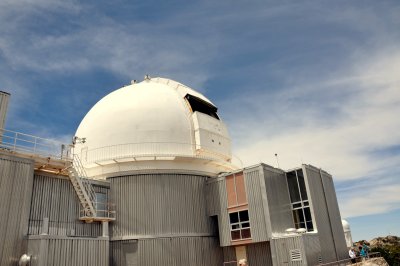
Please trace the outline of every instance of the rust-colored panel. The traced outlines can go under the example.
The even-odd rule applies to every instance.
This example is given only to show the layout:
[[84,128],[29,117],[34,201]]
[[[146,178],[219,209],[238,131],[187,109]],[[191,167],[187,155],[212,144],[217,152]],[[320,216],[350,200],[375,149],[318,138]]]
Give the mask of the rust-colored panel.
[[245,187],[244,176],[242,171],[241,173],[239,173],[235,174],[236,180],[236,189],[238,205],[245,204],[247,203],[247,199]]
[[228,176],[226,176],[226,187],[228,203],[228,208],[230,207],[237,206],[236,191],[235,187],[235,183],[234,176],[232,175]]

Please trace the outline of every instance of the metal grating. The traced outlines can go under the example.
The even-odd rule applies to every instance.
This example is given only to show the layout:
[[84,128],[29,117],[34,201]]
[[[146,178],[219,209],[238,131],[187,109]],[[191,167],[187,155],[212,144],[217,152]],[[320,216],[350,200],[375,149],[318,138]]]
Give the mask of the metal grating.
[[290,253],[291,262],[292,261],[301,261],[302,259],[301,250],[299,249],[294,249],[289,251]]

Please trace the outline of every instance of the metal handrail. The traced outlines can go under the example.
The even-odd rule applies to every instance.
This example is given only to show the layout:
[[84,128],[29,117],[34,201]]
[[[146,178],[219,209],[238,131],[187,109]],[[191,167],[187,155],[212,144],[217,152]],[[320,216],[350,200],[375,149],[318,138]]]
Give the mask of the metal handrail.
[[0,148],[15,152],[27,153],[37,155],[59,159],[65,159],[69,157],[70,151],[69,145],[66,145],[60,142],[51,139],[47,139],[23,133],[4,129],[0,127]]
[[[326,263],[316,264],[319,266],[331,266],[342,265],[346,263],[351,263],[352,258],[347,258],[349,259],[345,259],[332,262]],[[355,258],[357,263],[363,260],[364,259],[368,260],[368,259],[372,258],[381,257],[381,256],[380,252],[375,252],[371,253],[368,253],[368,257],[367,258],[360,256],[358,256]]]
[[[93,202],[94,207],[95,205],[96,211],[96,217],[94,218],[102,218],[115,219],[116,217],[115,204],[113,204],[106,202],[98,202],[97,201]],[[84,209],[81,205],[80,212],[81,213],[80,217],[88,217],[85,208]],[[104,208],[100,207],[99,209],[99,205],[102,206],[104,206]],[[90,218],[93,218],[93,216],[90,216]]]
[[178,156],[183,157],[191,157],[207,159],[218,159],[225,162],[230,162],[232,158],[231,154],[224,154],[217,151],[215,147],[208,146],[189,143],[169,142],[144,142],[140,143],[132,143],[112,145],[86,150],[83,149],[81,156],[85,164],[89,164],[98,162],[136,157],[174,157]]
[[74,154],[73,157],[73,166],[76,171],[78,174],[77,180],[78,178],[81,182],[85,190],[88,195],[90,200],[93,205],[94,208],[96,208],[93,202],[96,202],[96,195],[93,187],[87,178],[87,175],[85,170],[78,155]]

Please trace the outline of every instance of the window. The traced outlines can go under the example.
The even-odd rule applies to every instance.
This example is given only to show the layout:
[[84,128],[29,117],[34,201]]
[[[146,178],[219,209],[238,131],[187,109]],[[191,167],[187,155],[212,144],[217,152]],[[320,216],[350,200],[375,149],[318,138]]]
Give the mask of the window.
[[230,224],[231,228],[231,239],[234,240],[247,239],[251,238],[250,225],[248,210],[244,210],[244,211],[229,213]]
[[185,97],[189,103],[191,107],[193,112],[197,111],[208,115],[215,118],[219,120],[219,118],[217,114],[217,107],[195,96],[188,94]]
[[104,216],[106,215],[107,207],[107,194],[99,192],[96,192],[96,200],[95,204],[96,206],[96,210],[99,216]]
[[286,173],[289,192],[294,222],[294,224],[297,229],[304,228],[308,231],[314,231],[313,224],[310,208],[309,205],[308,196],[303,173],[301,169],[297,170]]

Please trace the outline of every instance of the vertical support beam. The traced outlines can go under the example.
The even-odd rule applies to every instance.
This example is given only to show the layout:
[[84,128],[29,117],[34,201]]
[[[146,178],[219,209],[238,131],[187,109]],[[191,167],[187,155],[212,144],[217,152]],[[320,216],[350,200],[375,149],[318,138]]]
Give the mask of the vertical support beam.
[[109,225],[108,221],[102,221],[102,236],[104,237],[108,237],[109,235]]
[[42,229],[41,235],[48,235],[49,229],[49,219],[50,218],[47,217],[43,218]]

